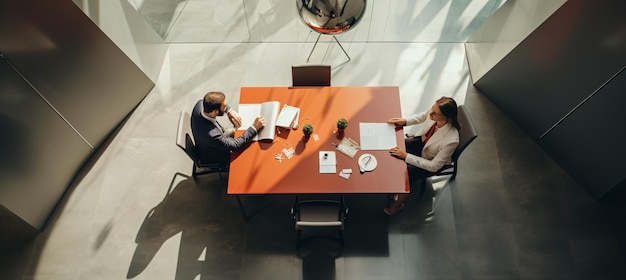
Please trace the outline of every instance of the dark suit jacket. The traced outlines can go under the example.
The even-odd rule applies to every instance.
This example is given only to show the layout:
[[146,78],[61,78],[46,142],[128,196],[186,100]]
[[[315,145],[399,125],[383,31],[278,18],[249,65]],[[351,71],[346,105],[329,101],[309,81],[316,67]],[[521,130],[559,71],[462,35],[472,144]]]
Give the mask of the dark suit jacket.
[[[249,127],[240,137],[234,138],[226,136],[221,128],[215,125],[210,121],[204,118],[202,114],[203,108],[202,99],[196,103],[191,115],[191,124],[194,141],[198,151],[200,163],[217,163],[227,165],[230,161],[230,155],[231,151],[239,151],[243,149],[250,143],[257,132],[253,127]],[[227,112],[231,107],[226,107]]]

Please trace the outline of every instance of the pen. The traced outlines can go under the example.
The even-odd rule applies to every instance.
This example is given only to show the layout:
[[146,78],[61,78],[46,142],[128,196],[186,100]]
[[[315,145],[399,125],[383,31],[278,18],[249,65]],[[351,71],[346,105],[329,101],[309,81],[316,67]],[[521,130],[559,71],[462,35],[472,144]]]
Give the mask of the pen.
[[352,140],[353,139],[348,138],[348,141],[352,143],[355,147],[358,147],[359,146],[357,142],[356,144],[356,141]]
[[364,168],[366,168],[368,163],[370,162],[371,158],[371,156],[367,156],[366,158],[368,159],[364,162]]

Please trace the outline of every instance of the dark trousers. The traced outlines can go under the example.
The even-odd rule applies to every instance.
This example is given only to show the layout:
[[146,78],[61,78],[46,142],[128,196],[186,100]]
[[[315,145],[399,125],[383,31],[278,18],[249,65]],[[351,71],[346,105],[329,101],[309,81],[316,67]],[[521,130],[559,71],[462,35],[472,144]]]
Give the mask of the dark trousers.
[[[414,189],[419,186],[420,192],[424,191],[422,182],[426,178],[430,177],[435,174],[424,169],[413,166],[407,164],[407,168],[409,177],[409,181],[411,189]],[[405,138],[406,151],[408,153],[420,156],[424,145],[422,141],[421,136],[411,137]]]

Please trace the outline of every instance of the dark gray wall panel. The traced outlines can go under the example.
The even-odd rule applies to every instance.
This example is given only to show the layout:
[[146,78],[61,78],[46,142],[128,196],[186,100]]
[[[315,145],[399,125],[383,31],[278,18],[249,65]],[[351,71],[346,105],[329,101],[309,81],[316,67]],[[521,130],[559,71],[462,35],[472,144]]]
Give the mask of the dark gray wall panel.
[[[626,155],[623,148],[616,146],[624,137],[623,112],[611,106],[624,104],[624,87],[619,92],[603,93],[578,109],[566,122],[559,124],[562,119],[626,65],[626,1],[615,1],[569,0],[481,78],[474,84],[531,137],[535,139],[575,178],[593,195],[598,198],[616,186],[623,178],[623,164],[617,164],[616,159],[623,159]],[[591,140],[588,134],[599,128],[605,130],[605,136]],[[603,169],[608,162],[610,171]],[[622,129],[619,132],[606,129]],[[549,130],[558,124],[554,131]],[[610,106],[603,111],[603,106]]]
[[[39,231],[7,209],[0,204],[0,224],[2,225],[0,228],[0,252],[6,252],[13,248],[18,248],[31,241],[39,232]],[[3,264],[7,265],[4,261]]]
[[37,229],[42,229],[47,219],[64,192],[67,186],[82,163],[92,150],[44,101],[4,60],[0,59],[0,130],[2,134],[0,142],[0,197],[0,204]]
[[606,1],[572,0],[566,3],[480,79],[474,83],[484,93],[514,121],[533,138],[537,139],[554,124],[626,64],[626,18],[623,13],[626,9],[626,1]]
[[146,95],[154,85],[150,80],[79,8],[70,1],[58,0],[1,0],[0,17],[0,51],[6,54],[12,62],[55,107],[85,138],[93,146],[98,146],[106,137]]
[[[538,143],[569,172],[575,176],[596,197],[600,197],[626,178],[626,161],[624,157],[626,153],[626,125],[624,125],[624,104],[626,104],[626,71],[621,71],[620,73],[542,138]],[[618,120],[615,116],[621,116]]]
[[0,52],[6,55],[7,61],[3,61],[0,112],[2,143],[0,204],[35,228],[41,229],[78,170],[91,154],[138,104],[154,85],[150,80],[73,2],[65,0],[0,0]]

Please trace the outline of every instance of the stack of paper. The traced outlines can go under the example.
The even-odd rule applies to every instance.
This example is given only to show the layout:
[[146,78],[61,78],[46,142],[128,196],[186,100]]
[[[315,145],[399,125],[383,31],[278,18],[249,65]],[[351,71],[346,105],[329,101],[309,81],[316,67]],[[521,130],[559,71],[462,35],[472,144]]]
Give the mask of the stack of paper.
[[388,150],[396,146],[396,141],[395,128],[392,124],[386,123],[359,123],[360,135],[360,146],[362,150]]
[[297,107],[290,106],[285,104],[280,112],[276,121],[276,126],[290,129],[293,125],[298,123],[298,118],[300,109]]

